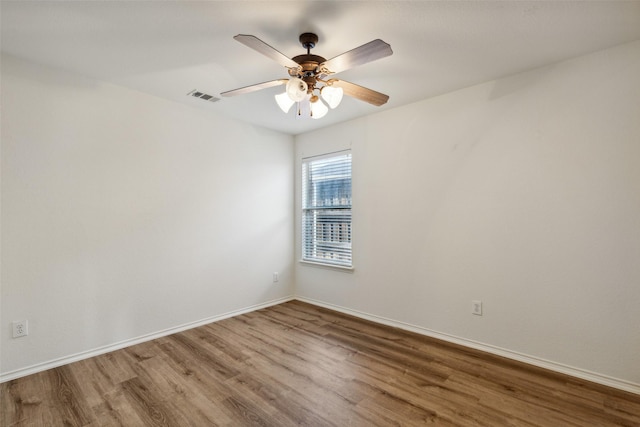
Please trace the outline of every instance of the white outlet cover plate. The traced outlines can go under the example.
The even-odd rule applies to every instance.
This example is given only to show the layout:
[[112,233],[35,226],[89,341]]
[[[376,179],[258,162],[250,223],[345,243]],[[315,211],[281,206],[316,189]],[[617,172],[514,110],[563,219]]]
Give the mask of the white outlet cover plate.
[[23,337],[24,336],[28,335],[28,321],[24,320],[20,321],[14,321],[12,322],[13,334],[13,338]]
[[472,314],[481,316],[482,314],[482,301],[476,300],[474,301],[472,301]]

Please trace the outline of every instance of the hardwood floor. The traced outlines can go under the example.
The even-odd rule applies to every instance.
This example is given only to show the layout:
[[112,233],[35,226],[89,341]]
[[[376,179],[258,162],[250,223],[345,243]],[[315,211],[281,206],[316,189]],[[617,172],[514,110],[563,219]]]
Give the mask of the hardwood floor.
[[640,396],[583,381],[448,343],[373,323],[297,301],[292,301],[4,383],[0,386],[1,426],[294,426],[409,426],[429,424],[448,426],[640,426]]

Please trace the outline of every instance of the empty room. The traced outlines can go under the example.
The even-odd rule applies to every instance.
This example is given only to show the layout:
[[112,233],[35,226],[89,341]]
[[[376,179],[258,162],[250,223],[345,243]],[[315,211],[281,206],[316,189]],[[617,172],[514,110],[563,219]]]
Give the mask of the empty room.
[[0,1],[1,35],[0,426],[7,426],[465,426],[640,426],[640,1]]

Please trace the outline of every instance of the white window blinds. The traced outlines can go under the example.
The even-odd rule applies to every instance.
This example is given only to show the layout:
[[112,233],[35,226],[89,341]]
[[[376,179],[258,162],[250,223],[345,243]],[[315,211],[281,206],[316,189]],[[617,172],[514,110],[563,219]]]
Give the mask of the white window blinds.
[[325,156],[302,159],[302,259],[306,261],[345,267],[352,267],[352,256],[351,209],[352,205],[351,166],[351,152],[342,152]]

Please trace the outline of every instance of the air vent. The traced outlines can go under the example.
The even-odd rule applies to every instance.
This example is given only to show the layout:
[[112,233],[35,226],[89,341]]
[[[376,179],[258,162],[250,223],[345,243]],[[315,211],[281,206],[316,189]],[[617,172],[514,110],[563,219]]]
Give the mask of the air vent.
[[221,99],[214,97],[214,96],[197,90],[193,90],[186,95],[191,96],[207,101],[212,102],[220,101],[219,100]]

